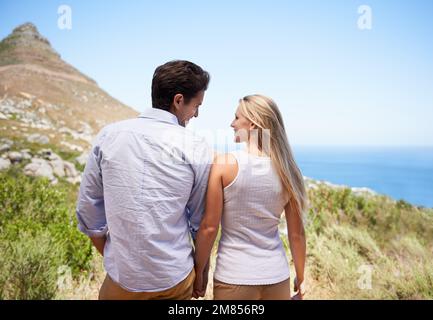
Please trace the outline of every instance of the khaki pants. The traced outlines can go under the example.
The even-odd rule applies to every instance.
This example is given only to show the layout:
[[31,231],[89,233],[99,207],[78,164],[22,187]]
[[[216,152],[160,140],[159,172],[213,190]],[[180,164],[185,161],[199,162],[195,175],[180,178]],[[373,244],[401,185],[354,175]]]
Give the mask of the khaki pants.
[[166,290],[158,292],[131,292],[124,289],[110,278],[108,274],[106,276],[99,293],[99,300],[190,300],[192,297],[193,285],[195,278],[195,270],[193,268],[190,274],[185,279],[175,286]]
[[291,300],[290,287],[290,278],[286,280],[279,283],[267,285],[235,285],[224,283],[215,279],[214,280],[214,287],[213,291],[214,295],[214,300]]

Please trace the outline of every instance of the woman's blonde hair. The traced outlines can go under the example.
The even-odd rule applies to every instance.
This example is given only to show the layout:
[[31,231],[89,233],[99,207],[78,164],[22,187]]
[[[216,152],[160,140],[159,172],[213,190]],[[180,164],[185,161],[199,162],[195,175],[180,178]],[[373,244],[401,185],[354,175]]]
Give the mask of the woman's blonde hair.
[[257,132],[258,136],[257,147],[263,152],[270,157],[280,177],[285,190],[287,190],[291,209],[298,213],[302,218],[307,206],[308,200],[303,177],[294,159],[292,151],[289,144],[282,117],[277,105],[273,100],[265,96],[259,95],[249,95],[240,100],[240,113],[257,127]]

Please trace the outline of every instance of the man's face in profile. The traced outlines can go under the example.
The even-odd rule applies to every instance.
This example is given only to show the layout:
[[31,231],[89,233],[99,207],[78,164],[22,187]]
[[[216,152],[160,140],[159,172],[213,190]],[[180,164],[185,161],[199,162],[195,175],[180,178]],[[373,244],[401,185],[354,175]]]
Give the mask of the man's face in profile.
[[204,91],[200,91],[192,98],[190,100],[188,104],[185,104],[184,101],[183,96],[179,104],[179,107],[176,113],[177,119],[178,117],[179,124],[185,127],[187,125],[191,118],[196,117],[198,117],[199,112],[199,108],[203,101],[204,97]]

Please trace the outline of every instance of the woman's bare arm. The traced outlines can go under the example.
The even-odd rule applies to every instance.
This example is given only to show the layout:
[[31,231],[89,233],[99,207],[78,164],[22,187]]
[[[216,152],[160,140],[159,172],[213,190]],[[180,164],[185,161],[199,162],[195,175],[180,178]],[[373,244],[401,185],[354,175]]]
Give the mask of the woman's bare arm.
[[217,235],[223,209],[223,187],[222,176],[224,168],[224,164],[218,163],[218,156],[211,169],[209,179],[206,198],[206,208],[204,216],[201,222],[199,230],[197,234],[195,245],[195,263],[196,273],[201,273],[204,271],[210,256],[213,245]]

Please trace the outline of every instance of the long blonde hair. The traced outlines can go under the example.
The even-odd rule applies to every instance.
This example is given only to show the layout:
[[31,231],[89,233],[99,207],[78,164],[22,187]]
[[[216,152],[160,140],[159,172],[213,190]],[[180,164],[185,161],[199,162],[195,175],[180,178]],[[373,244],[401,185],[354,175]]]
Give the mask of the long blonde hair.
[[[258,131],[258,148],[270,157],[281,179],[283,185],[289,196],[290,207],[302,217],[307,207],[308,203],[307,195],[302,174],[294,159],[292,151],[289,144],[282,117],[278,107],[272,99],[262,95],[249,95],[240,100],[240,113],[257,127]],[[263,137],[268,138],[270,143],[268,147],[263,141]]]

